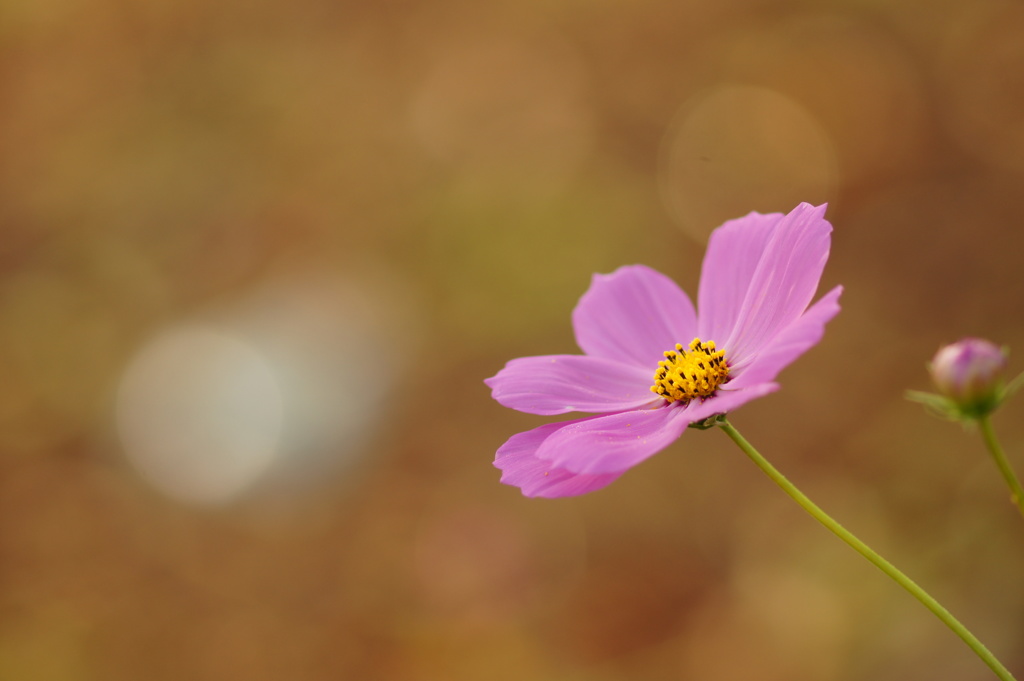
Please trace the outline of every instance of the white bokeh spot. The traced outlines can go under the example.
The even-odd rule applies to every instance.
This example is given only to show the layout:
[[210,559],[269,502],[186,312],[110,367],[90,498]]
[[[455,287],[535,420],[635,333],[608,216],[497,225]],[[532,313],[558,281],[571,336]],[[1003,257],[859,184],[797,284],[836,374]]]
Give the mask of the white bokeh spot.
[[264,356],[244,340],[204,326],[180,326],[159,335],[139,352],[124,374],[117,398],[116,417],[118,430],[128,458],[141,475],[168,496],[188,503],[221,504],[233,498],[258,480],[274,460],[282,429],[283,401],[277,380]]

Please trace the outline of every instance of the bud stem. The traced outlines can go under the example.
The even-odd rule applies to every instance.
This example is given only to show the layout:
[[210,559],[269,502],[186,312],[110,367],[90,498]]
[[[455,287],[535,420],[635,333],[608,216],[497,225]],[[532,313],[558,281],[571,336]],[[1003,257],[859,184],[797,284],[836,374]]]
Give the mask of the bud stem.
[[972,649],[1001,681],[1014,681],[1014,677],[1004,665],[962,624],[947,610],[915,582],[836,521],[808,498],[769,462],[722,416],[718,423],[725,432],[753,462],[789,496],[814,518],[906,590],[934,614]]
[[990,416],[986,414],[978,418],[978,423],[987,448],[1010,489],[1011,493],[1011,502],[1015,504],[1020,513],[1024,518],[1024,490],[1009,463],[1002,448],[997,439],[991,423]]

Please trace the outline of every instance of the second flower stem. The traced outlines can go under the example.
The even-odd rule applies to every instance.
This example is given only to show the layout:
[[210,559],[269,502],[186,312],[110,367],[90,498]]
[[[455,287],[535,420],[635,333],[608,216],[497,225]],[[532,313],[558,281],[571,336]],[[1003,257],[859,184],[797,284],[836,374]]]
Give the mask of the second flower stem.
[[1024,490],[1009,463],[997,439],[991,423],[990,416],[986,414],[978,418],[978,424],[985,443],[997,467],[1003,476],[1011,491],[1011,500],[1016,506],[1019,512],[1024,516]]
[[915,582],[836,521],[807,497],[755,449],[723,416],[717,423],[750,459],[789,496],[814,518],[906,590],[934,614],[968,645],[1002,681],[1015,681],[1014,677],[1004,665],[962,624],[945,608]]

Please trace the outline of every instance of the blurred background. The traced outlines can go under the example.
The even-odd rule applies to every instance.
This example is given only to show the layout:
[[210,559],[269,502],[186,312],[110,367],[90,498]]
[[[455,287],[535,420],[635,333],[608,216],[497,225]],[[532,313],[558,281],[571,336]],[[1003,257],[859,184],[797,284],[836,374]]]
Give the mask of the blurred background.
[[[508,436],[548,420],[501,409],[481,382],[514,356],[576,352],[568,314],[594,274],[639,261],[666,272],[694,294],[707,235],[726,218],[826,201],[836,232],[822,290],[844,283],[843,310],[819,345],[782,375],[783,391],[736,412],[731,420],[810,496],[932,592],[1021,676],[1024,671],[1024,526],[976,435],[929,417],[902,392],[928,388],[925,364],[940,344],[973,334],[1012,346],[1011,373],[1024,369],[1021,190],[1024,173],[1024,7],[1010,0],[873,2],[582,0],[507,3],[293,0],[6,0],[0,9],[0,672],[6,680],[530,680],[740,679],[830,681],[993,678],[988,669],[931,614],[799,510],[717,431],[689,433],[605,490],[573,500],[529,500],[499,482],[492,455]],[[1017,469],[1024,473],[1024,405],[1019,398],[994,420]]]

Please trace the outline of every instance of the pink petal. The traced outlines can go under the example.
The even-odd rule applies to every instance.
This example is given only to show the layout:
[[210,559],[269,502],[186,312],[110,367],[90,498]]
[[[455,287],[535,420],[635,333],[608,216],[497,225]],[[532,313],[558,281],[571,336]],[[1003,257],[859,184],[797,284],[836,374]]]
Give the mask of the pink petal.
[[766,383],[735,391],[723,391],[702,402],[693,402],[685,407],[669,407],[587,418],[545,425],[513,436],[497,452],[495,466],[503,471],[501,482],[519,487],[525,496],[558,497],[580,495],[605,487],[623,474],[626,470],[671,444],[691,422],[700,421],[716,414],[729,412],[747,402],[777,390],[779,386],[774,383]]
[[698,297],[699,315],[699,337],[703,340],[714,340],[719,347],[728,338],[738,319],[752,279],[776,226],[785,216],[780,213],[762,214],[753,212],[744,217],[727,221],[713,232],[710,236],[702,266]]
[[608,275],[594,275],[591,286],[573,312],[573,322],[577,343],[586,354],[634,364],[653,373],[664,352],[673,348],[676,343],[688,344],[696,335],[697,328],[695,311],[689,298],[670,278],[645,266],[636,265],[623,267]]
[[564,426],[552,434],[541,444],[536,453],[538,458],[550,461],[552,467],[578,474],[601,474],[620,473],[637,464],[666,447],[679,437],[691,421],[687,418],[686,410],[677,406],[625,412],[577,421]]
[[535,454],[537,458],[548,461],[551,467],[577,474],[603,474],[620,473],[638,464],[673,443],[690,424],[720,413],[727,413],[750,401],[778,390],[779,386],[774,383],[763,383],[736,390],[723,389],[707,400],[692,402],[684,406],[677,404],[652,409],[632,411],[588,418],[564,424],[541,444]]
[[547,415],[562,414],[575,411],[603,413],[636,409],[660,399],[649,390],[653,382],[654,366],[648,371],[637,366],[599,357],[568,355],[555,355],[513,359],[495,376],[484,381],[492,390],[492,397],[504,406],[528,413]]
[[807,307],[814,295],[829,253],[831,226],[823,217],[826,206],[814,207],[804,203],[785,216],[763,216],[754,214],[726,224],[715,233],[704,260],[699,301],[701,306],[701,338],[715,340],[719,348],[727,348],[727,356],[732,363],[744,364],[781,330],[796,320]]
[[837,286],[809,308],[802,316],[778,333],[756,356],[752,357],[748,366],[740,371],[735,379],[727,385],[739,388],[773,380],[787,366],[801,355],[820,341],[824,333],[824,327],[840,310],[838,300],[842,290],[842,286]]
[[693,401],[685,407],[686,417],[690,423],[696,423],[718,414],[728,414],[748,402],[776,391],[781,387],[777,383],[768,382],[749,384],[741,388],[734,388],[731,382],[711,397],[703,401]]
[[550,435],[571,422],[548,424],[532,430],[514,435],[497,451],[495,466],[502,471],[501,482],[518,487],[525,496],[554,498],[584,494],[604,487],[620,477],[621,473],[607,474],[575,474],[562,469],[553,468],[549,462],[536,458],[536,450]]

